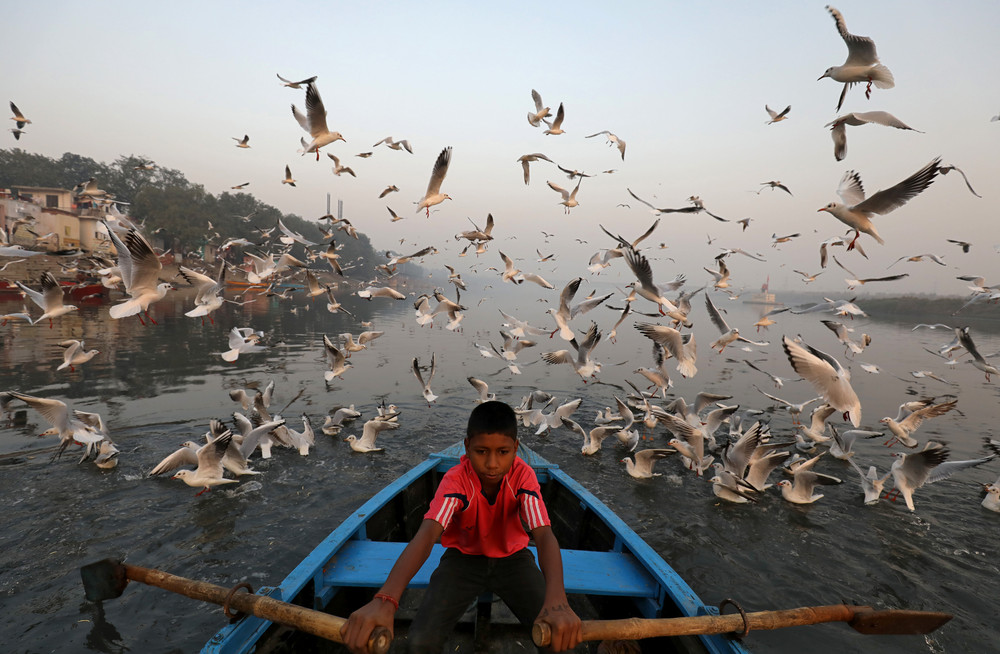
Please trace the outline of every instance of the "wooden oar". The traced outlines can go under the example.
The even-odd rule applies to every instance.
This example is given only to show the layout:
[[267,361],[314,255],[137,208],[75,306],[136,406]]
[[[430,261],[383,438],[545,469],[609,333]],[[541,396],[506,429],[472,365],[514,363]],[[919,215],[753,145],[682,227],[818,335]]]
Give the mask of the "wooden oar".
[[[187,579],[158,570],[125,564],[113,559],[106,559],[81,567],[81,575],[87,599],[91,601],[100,601],[119,597],[130,580],[154,586],[195,599],[232,607],[236,610],[287,626],[333,641],[342,643],[341,628],[346,623],[346,619],[284,602],[265,596],[239,592],[209,583]],[[387,629],[376,628],[372,633],[368,643],[369,652],[373,654],[386,654],[393,638]]]
[[[951,619],[952,615],[944,613],[901,610],[875,610],[866,606],[833,605],[747,613],[745,622],[742,614],[710,615],[677,618],[604,620],[583,621],[581,630],[583,641],[606,640],[633,640],[665,636],[700,635],[731,633],[741,633],[747,630],[768,630],[830,622],[845,622],[860,633],[893,635],[930,633]],[[543,647],[550,643],[551,633],[549,625],[544,622],[535,622],[531,635],[536,645]]]

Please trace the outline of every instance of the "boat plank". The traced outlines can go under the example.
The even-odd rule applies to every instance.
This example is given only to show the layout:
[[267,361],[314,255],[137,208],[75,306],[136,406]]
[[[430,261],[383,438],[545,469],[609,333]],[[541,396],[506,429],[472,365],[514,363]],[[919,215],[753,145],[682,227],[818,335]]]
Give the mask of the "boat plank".
[[[579,550],[562,550],[563,574],[566,592],[601,595],[624,595],[636,597],[657,597],[658,585],[632,555],[620,552],[603,552]],[[405,547],[407,543],[354,540],[345,543],[325,568],[323,576],[324,591],[339,587],[378,587],[382,585],[393,565]],[[409,583],[409,587],[418,588],[426,587],[446,548],[436,544],[424,564]],[[537,558],[534,546],[529,548]]]

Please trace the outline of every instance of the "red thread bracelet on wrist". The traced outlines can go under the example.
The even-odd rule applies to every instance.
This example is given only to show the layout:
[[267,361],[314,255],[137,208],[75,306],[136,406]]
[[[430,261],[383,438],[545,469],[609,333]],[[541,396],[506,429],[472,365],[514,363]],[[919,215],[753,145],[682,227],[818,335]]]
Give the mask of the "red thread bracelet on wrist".
[[399,604],[398,600],[387,594],[381,593],[375,593],[374,598],[391,603],[396,611],[400,610],[399,609]]

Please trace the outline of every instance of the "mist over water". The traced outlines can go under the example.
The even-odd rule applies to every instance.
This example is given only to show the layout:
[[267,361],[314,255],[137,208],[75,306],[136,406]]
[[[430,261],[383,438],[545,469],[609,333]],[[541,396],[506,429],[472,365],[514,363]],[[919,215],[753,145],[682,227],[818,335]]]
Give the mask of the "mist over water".
[[[426,456],[460,439],[476,395],[465,377],[484,378],[499,398],[515,405],[534,387],[554,393],[560,402],[584,398],[573,419],[589,430],[595,413],[629,392],[626,378],[644,388],[634,368],[652,365],[649,342],[626,321],[613,344],[606,337],[594,352],[603,365],[598,382],[583,383],[568,365],[548,366],[538,354],[568,347],[564,340],[542,336],[518,358],[521,375],[513,375],[496,359],[484,359],[472,344],[500,343],[501,309],[541,327],[555,327],[545,310],[559,300],[557,290],[506,286],[491,278],[462,296],[468,308],[461,333],[415,325],[412,301],[362,301],[343,290],[336,295],[355,316],[327,313],[324,301],[259,299],[241,307],[226,305],[209,324],[182,316],[191,306],[190,291],[175,292],[153,307],[158,326],[109,319],[106,304],[91,304],[49,326],[10,324],[0,329],[1,389],[61,399],[73,408],[102,413],[121,452],[118,468],[102,472],[71,449],[58,461],[50,462],[56,439],[36,436],[50,425],[29,409],[26,425],[0,429],[0,487],[5,503],[5,529],[0,530],[0,586],[5,608],[0,637],[14,651],[195,651],[226,623],[218,608],[137,584],[99,610],[84,600],[78,567],[108,556],[227,586],[248,580],[255,588],[276,583],[354,508]],[[852,468],[826,455],[816,469],[845,480],[812,506],[791,505],[771,488],[756,505],[732,505],[715,499],[708,482],[683,469],[675,456],[658,463],[656,479],[633,480],[620,461],[627,453],[610,440],[594,458],[581,456],[579,439],[563,428],[541,436],[522,428],[524,442],[560,466],[612,508],[665,558],[709,605],[733,597],[749,611],[841,603],[954,612],[956,619],[931,636],[863,637],[842,624],[751,633],[745,644],[755,652],[963,652],[995,649],[995,599],[1000,593],[995,539],[1000,516],[980,508],[980,485],[1000,475],[996,461],[918,490],[915,513],[887,500],[866,508]],[[947,440],[954,460],[982,457],[982,437],[995,434],[998,390],[967,362],[952,366],[927,354],[952,336],[890,321],[837,319],[872,337],[872,345],[852,362],[817,315],[774,315],[779,324],[753,335],[761,307],[712,296],[730,324],[771,345],[748,353],[732,345],[720,356],[707,346],[718,334],[708,319],[699,293],[692,316],[699,345],[698,375],[684,380],[668,360],[675,393],[690,401],[702,390],[733,395],[726,403],[765,410],[774,437],[791,437],[792,418],[753,387],[798,403],[815,396],[808,383],[789,381],[780,389],[741,362],[746,358],[780,377],[796,377],[780,348],[781,334],[796,335],[849,366],[863,406],[863,427],[874,429],[906,399],[958,396],[958,411],[925,422],[915,436]],[[227,391],[272,380],[277,384],[272,408],[297,428],[307,414],[317,432],[317,445],[307,458],[287,449],[252,465],[264,473],[195,498],[195,490],[168,478],[146,478],[147,471],[184,441],[201,439],[211,418],[228,419],[237,408]],[[353,357],[344,379],[325,384],[322,336],[361,332],[362,319],[387,334]],[[359,430],[382,399],[400,407],[401,429],[380,435],[383,452],[357,455],[340,439]],[[269,350],[226,364],[219,356],[233,326],[264,330]],[[54,370],[62,359],[58,341],[79,337],[102,354],[73,372]],[[325,414],[351,403],[366,414],[335,438],[319,433]],[[857,463],[887,471],[892,460],[882,438],[857,443]],[[431,385],[439,400],[429,408],[409,367],[414,356],[426,367],[433,352],[438,368]],[[572,321],[579,332],[593,319],[607,332],[619,313],[601,307]],[[982,353],[1000,350],[1000,331],[986,323],[974,329]],[[660,426],[641,447],[663,447],[671,436]],[[916,370],[931,370],[954,384],[912,378]],[[615,290],[587,281],[578,295]],[[864,373],[857,361],[877,363],[880,375]],[[21,303],[3,303],[1,311],[19,310]]]

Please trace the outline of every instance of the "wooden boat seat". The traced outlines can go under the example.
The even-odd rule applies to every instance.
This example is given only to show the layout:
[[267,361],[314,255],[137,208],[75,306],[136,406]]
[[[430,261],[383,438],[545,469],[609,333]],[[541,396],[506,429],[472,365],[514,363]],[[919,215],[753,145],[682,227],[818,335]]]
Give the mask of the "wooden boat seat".
[[[658,592],[656,583],[633,555],[624,552],[573,550],[561,550],[563,564],[564,584],[567,593],[605,595],[618,595],[648,598],[655,598]],[[351,540],[346,542],[337,554],[327,563],[322,572],[322,579],[316,579],[316,596],[319,604],[324,605],[339,587],[380,587],[407,543],[359,540]],[[446,548],[437,543],[427,560],[410,582],[409,587],[422,588],[427,586],[431,575]]]

